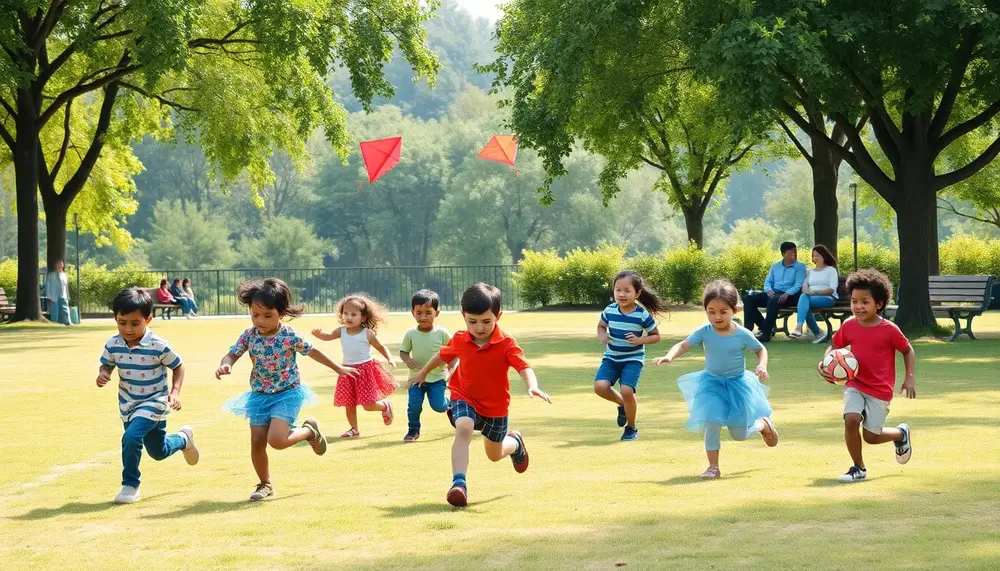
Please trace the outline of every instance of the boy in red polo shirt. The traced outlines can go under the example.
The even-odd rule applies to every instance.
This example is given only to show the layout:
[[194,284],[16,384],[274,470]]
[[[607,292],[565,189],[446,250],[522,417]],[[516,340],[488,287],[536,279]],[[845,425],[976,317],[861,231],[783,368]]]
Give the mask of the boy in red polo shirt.
[[447,500],[452,506],[463,507],[467,505],[466,473],[469,461],[469,447],[475,430],[482,431],[486,456],[494,463],[510,456],[517,473],[523,473],[528,467],[528,455],[522,435],[517,431],[508,431],[508,409],[511,396],[507,370],[512,367],[519,373],[527,388],[529,396],[540,398],[551,403],[550,397],[539,389],[536,377],[515,339],[505,334],[496,324],[501,315],[501,292],[496,287],[478,282],[463,293],[461,307],[467,330],[457,332],[448,343],[410,379],[410,385],[424,383],[429,372],[458,358],[459,364],[448,382],[452,401],[449,416],[457,431],[452,450],[453,484],[447,495]]
[[891,286],[887,277],[878,271],[867,269],[852,273],[845,283],[850,294],[853,318],[846,320],[840,330],[833,336],[832,343],[826,353],[849,346],[859,363],[857,376],[846,384],[844,417],[845,425],[845,441],[853,463],[848,472],[837,479],[841,482],[848,483],[866,480],[867,473],[862,454],[862,439],[869,444],[894,443],[896,460],[901,464],[907,463],[912,454],[911,429],[905,422],[892,429],[884,427],[894,393],[896,378],[896,351],[903,353],[906,376],[900,391],[908,398],[915,398],[915,353],[909,341],[896,325],[880,316],[889,300]]

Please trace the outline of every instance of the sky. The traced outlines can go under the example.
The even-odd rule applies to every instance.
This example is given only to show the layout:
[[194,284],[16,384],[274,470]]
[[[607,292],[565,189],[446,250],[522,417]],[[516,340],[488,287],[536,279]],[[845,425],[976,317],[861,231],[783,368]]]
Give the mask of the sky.
[[491,21],[495,21],[500,17],[502,13],[496,6],[505,0],[457,0],[457,3],[475,16],[480,17],[486,17]]

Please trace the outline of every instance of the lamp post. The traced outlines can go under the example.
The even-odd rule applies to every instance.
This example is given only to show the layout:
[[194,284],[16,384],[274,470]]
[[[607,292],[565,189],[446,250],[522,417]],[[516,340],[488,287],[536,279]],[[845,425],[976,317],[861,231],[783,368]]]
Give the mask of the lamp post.
[[854,271],[857,271],[858,267],[858,242],[857,219],[857,184],[852,182],[849,186],[852,192],[853,200],[852,210],[853,230],[853,249]]
[[82,312],[81,286],[80,275],[81,277],[80,262],[80,251],[79,253],[80,243],[79,214],[74,212],[74,220],[76,237],[75,260],[77,283],[76,281],[78,312]]

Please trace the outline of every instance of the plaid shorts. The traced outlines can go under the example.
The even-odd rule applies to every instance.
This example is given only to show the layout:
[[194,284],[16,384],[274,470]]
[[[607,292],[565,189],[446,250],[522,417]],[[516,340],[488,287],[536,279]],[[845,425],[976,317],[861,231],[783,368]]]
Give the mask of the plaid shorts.
[[451,417],[453,425],[460,418],[466,417],[471,419],[475,422],[474,429],[481,432],[484,437],[491,441],[498,443],[502,443],[508,432],[508,417],[486,417],[479,415],[469,403],[463,400],[451,400]]

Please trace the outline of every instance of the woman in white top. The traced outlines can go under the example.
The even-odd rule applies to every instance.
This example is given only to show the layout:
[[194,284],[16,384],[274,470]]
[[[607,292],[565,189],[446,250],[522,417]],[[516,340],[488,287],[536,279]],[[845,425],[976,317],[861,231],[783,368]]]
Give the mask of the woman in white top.
[[796,329],[788,335],[793,339],[803,337],[803,323],[807,324],[815,338],[814,343],[822,343],[826,341],[826,335],[820,335],[820,330],[815,318],[812,313],[812,309],[828,308],[833,306],[837,298],[838,279],[837,264],[836,260],[829,250],[823,245],[816,245],[812,251],[812,260],[815,265],[814,269],[808,271],[802,287],[798,303],[797,314],[798,321]]

